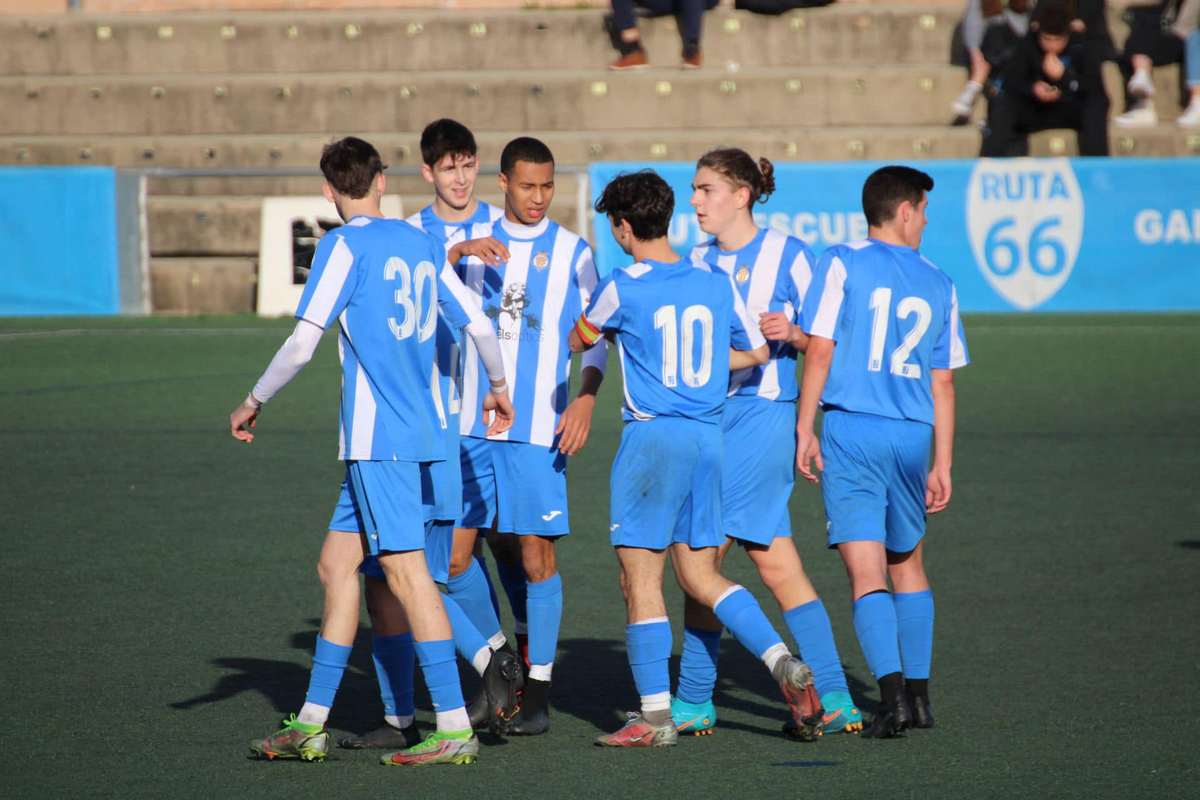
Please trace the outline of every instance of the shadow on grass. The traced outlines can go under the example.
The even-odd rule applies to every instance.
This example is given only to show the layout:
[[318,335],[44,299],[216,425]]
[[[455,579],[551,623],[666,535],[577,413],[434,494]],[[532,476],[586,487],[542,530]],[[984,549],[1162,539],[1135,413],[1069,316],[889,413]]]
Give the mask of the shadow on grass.
[[1191,550],[1200,550],[1200,540],[1190,539],[1192,540],[1180,540],[1175,543],[1178,548]]

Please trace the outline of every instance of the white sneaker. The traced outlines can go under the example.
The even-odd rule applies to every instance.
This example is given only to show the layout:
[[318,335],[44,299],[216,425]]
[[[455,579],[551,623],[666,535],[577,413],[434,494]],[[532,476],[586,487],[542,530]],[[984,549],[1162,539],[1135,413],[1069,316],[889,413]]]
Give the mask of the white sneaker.
[[966,117],[970,115],[973,106],[982,89],[982,85],[973,81],[969,81],[961,92],[952,103],[952,110],[957,117]]
[[1119,127],[1130,128],[1142,128],[1153,127],[1158,124],[1157,112],[1151,103],[1143,103],[1113,118],[1113,123]]
[[1180,117],[1175,121],[1178,126],[1191,128],[1196,127],[1200,127],[1200,100],[1193,99]]
[[1139,71],[1132,76],[1127,85],[1128,90],[1131,95],[1138,98],[1149,98],[1154,96],[1155,90],[1150,73]]

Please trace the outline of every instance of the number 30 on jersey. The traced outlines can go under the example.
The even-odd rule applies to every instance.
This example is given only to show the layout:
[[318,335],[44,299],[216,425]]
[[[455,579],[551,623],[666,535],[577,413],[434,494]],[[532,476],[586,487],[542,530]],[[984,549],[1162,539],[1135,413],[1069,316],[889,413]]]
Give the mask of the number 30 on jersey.
[[417,333],[419,342],[426,342],[435,332],[437,316],[436,278],[434,265],[428,261],[421,261],[411,271],[406,261],[398,257],[390,257],[384,265],[384,278],[388,281],[399,281],[399,285],[394,294],[394,301],[404,314],[399,321],[394,317],[388,317],[388,325],[397,340],[404,340]]

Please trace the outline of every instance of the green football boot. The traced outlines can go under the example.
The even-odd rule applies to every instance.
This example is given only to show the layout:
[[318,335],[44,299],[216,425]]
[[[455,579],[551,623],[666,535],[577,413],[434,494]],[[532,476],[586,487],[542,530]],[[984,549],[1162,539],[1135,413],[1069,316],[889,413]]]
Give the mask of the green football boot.
[[300,759],[306,761],[323,761],[328,754],[330,747],[330,733],[321,725],[301,723],[294,714],[283,722],[283,728],[264,739],[252,742],[249,747],[254,755],[271,760],[278,759]]
[[457,731],[436,731],[429,733],[422,742],[414,746],[382,757],[380,762],[385,765],[404,766],[419,766],[437,764],[469,765],[477,761],[479,750],[479,741],[471,728]]

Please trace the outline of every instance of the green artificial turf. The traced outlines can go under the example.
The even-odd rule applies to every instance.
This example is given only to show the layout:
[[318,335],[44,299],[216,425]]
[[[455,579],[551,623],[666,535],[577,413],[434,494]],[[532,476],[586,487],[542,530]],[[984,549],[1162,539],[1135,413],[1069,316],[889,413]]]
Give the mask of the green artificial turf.
[[[290,323],[243,317],[0,321],[0,519],[3,525],[0,768],[6,797],[368,797],[400,792],[412,797],[1196,797],[1200,658],[1200,316],[970,316],[966,322],[973,365],[958,374],[959,423],[952,506],[930,522],[927,560],[938,603],[932,692],[939,727],[883,743],[839,735],[802,745],[778,734],[786,712],[764,669],[727,636],[723,641],[716,736],[684,739],[671,751],[604,751],[590,742],[637,702],[624,655],[624,614],[607,533],[608,470],[619,436],[619,374],[614,365],[600,399],[589,446],[571,464],[572,535],[559,549],[566,596],[549,735],[531,740],[487,738],[476,766],[406,771],[380,767],[375,753],[338,751],[323,765],[248,761],[246,745],[301,705],[322,602],[314,564],[342,473],[336,454],[337,365],[331,338],[305,372],[266,409],[251,447],[230,439],[226,420],[285,336]],[[846,582],[837,555],[825,549],[819,492],[805,484],[793,494],[796,541],[829,610],[854,693],[867,708],[876,694],[853,633]],[[336,730],[373,728],[380,712],[364,627],[330,722]],[[726,572],[754,591],[779,625],[777,609],[736,550]],[[682,633],[680,593],[667,581],[677,647]],[[419,719],[432,719],[424,689],[418,689]]]

